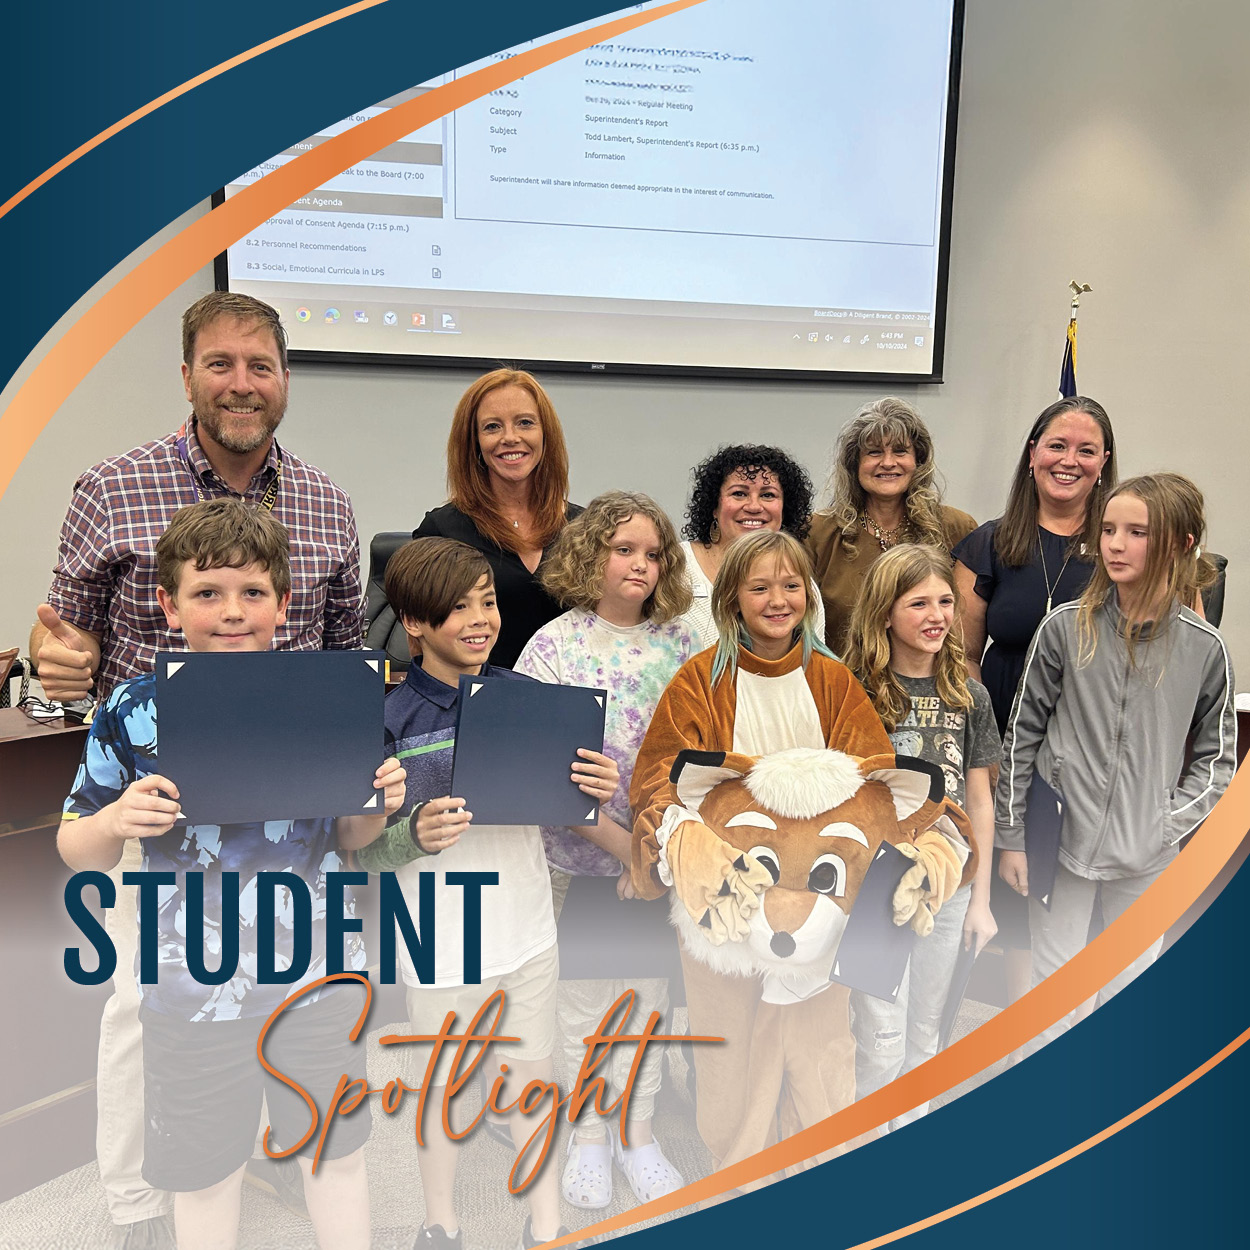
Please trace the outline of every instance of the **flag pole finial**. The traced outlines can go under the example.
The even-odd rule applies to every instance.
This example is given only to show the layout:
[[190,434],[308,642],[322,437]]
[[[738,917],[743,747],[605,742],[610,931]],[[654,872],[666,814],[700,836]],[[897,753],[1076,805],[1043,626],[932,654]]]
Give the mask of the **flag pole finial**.
[[1067,329],[1066,340],[1059,381],[1059,393],[1062,398],[1072,398],[1078,394],[1076,380],[1077,318],[1081,295],[1091,291],[1089,284],[1073,281],[1068,284],[1072,295],[1070,317]]

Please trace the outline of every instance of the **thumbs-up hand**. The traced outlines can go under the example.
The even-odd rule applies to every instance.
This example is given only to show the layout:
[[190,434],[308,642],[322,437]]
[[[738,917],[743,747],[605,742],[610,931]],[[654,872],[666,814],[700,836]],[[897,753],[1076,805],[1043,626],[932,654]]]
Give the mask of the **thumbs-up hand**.
[[94,640],[63,621],[52,607],[45,603],[37,608],[38,621],[47,631],[33,659],[46,697],[63,702],[70,702],[84,698],[90,693],[99,659],[98,644],[92,645]]

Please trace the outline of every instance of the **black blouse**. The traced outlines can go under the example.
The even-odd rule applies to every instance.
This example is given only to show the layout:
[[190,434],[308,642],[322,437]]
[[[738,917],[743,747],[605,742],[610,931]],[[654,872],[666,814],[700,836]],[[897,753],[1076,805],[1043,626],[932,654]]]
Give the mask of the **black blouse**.
[[993,542],[1001,518],[984,523],[955,546],[951,554],[976,575],[975,593],[986,602],[986,633],[991,642],[982,659],[982,681],[989,692],[1000,734],[1004,732],[1032,638],[1046,613],[1047,581],[1049,577],[1052,608],[1079,598],[1093,572],[1093,561],[1070,553],[1069,538],[1038,527],[1040,546],[1035,547],[1029,563],[1017,569],[1004,565]]
[[[501,621],[500,633],[490,656],[491,665],[512,669],[527,641],[540,629],[564,610],[546,592],[539,582],[537,570],[532,574],[516,553],[506,550],[482,535],[472,520],[452,504],[446,504],[427,513],[412,537],[445,537],[463,542],[482,553],[492,569]],[[566,522],[584,511],[580,506],[569,503],[566,507]],[[549,547],[543,550],[538,570],[549,554]]]

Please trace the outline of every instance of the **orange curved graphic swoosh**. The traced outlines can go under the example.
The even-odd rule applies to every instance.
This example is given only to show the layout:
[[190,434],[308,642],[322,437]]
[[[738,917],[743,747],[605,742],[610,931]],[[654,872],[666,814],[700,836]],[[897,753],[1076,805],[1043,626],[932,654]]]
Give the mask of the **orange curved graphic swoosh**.
[[523,52],[416,97],[331,138],[246,187],[204,217],[197,220],[140,263],[97,300],[50,349],[17,392],[0,420],[0,496],[7,488],[22,458],[51,416],[105,353],[164,297],[244,235],[304,195],[393,141],[496,89],[591,46],[704,1],[676,0],[661,7],[621,18]]
[[202,84],[273,49],[323,27],[384,3],[388,0],[359,0],[359,2],[307,23],[255,46],[189,79],[145,104],[98,133],[55,163],[0,205],[0,218],[74,162],[131,125]]

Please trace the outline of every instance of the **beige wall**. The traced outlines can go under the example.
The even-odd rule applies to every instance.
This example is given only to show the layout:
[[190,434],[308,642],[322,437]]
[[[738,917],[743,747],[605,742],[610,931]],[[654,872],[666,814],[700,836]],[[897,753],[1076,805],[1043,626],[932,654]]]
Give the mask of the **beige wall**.
[[[1250,41],[1250,12],[1237,0],[1179,5],[1168,1],[968,0],[959,131],[945,385],[893,387],[919,405],[934,432],[951,502],[983,519],[999,512],[1011,466],[1031,417],[1055,396],[1070,278],[1091,283],[1081,315],[1080,386],[1105,404],[1118,430],[1123,474],[1167,467],[1192,475],[1209,497],[1210,545],[1232,561],[1224,631],[1243,666],[1250,665],[1250,545],[1239,509],[1250,441],[1240,407],[1250,393],[1245,339],[1250,278],[1250,83],[1241,58]],[[548,381],[570,441],[574,498],[583,502],[607,487],[643,488],[679,516],[690,465],[720,441],[766,440],[788,447],[820,480],[839,424],[876,389],[845,385],[759,384],[553,375]],[[136,327],[52,419],[0,503],[4,592],[0,599],[0,646],[24,641],[34,607],[46,590],[58,529],[76,472],[93,461],[174,429],[186,410],[178,374],[178,313],[212,282],[207,270]],[[326,469],[353,495],[362,534],[410,527],[443,498],[443,444],[451,410],[468,377],[461,371],[299,366],[283,437],[295,451]]]

